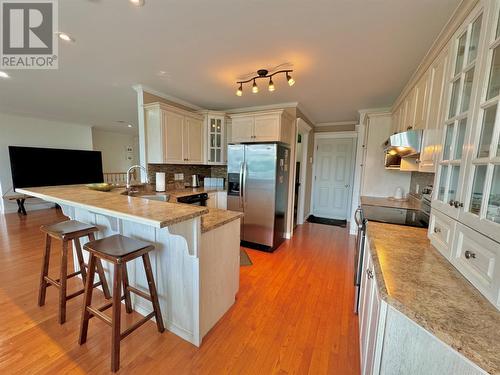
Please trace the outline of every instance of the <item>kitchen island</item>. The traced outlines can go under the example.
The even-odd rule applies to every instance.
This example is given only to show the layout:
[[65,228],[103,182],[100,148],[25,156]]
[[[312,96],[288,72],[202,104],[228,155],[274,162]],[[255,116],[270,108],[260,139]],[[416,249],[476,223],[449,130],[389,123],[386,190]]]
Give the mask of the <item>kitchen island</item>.
[[[150,254],[154,277],[156,282],[165,328],[197,346],[201,346],[202,338],[234,303],[239,286],[239,261],[240,223],[241,213],[159,201],[132,196],[122,195],[123,191],[102,192],[90,190],[80,185],[44,187],[17,189],[17,192],[42,199],[60,205],[66,217],[95,225],[99,228],[97,239],[114,234],[120,234],[152,243],[156,248]],[[131,285],[144,291],[148,290],[142,263],[138,260],[129,263],[128,271]],[[133,309],[144,315],[153,311],[150,302],[132,294]],[[112,280],[112,267],[104,263],[107,279]],[[74,268],[78,269],[77,261]]]

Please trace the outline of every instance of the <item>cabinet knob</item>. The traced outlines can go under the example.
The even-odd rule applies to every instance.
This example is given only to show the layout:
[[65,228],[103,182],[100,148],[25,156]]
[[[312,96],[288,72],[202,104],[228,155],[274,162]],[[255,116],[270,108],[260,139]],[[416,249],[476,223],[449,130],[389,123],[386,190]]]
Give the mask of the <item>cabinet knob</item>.
[[434,228],[434,233],[441,233],[441,229],[437,227]]
[[453,204],[455,208],[463,207],[463,203],[456,201],[454,201],[454,204]]
[[374,275],[373,276],[373,271],[369,269],[366,270],[368,279],[373,279]]
[[466,259],[472,259],[470,258],[474,259],[476,258],[476,254],[468,250],[464,253]]
[[454,200],[450,200],[449,203],[450,206],[454,206],[455,202]]

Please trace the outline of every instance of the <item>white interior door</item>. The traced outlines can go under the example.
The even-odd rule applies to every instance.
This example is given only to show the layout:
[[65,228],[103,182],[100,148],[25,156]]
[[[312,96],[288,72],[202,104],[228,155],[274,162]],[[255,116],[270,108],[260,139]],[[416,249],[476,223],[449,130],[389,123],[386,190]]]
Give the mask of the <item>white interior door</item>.
[[324,139],[320,138],[316,140],[315,174],[313,200],[313,215],[320,217],[344,220],[348,218],[351,198],[353,169],[352,156],[354,142],[352,138],[328,138]]

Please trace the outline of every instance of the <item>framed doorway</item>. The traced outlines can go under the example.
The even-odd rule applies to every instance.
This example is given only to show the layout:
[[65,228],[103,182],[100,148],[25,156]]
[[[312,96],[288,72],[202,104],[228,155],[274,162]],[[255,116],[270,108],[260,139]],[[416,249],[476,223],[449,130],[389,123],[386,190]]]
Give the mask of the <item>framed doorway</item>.
[[307,184],[307,172],[311,165],[308,163],[309,145],[312,127],[299,117],[297,120],[297,125],[295,163],[295,170],[294,177],[295,175],[294,194],[294,210],[293,227],[304,224],[305,218],[305,195]]
[[338,132],[316,133],[314,141],[313,183],[311,194],[311,211],[314,216],[333,219],[350,221],[356,158],[356,153],[357,131],[352,132]]

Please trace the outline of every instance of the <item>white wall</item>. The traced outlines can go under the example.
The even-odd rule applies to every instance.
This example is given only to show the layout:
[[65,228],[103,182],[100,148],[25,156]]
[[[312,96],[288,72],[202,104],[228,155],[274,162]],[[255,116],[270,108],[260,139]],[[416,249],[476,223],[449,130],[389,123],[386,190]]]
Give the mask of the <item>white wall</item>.
[[[103,163],[103,172],[126,172],[129,167],[139,162],[139,143],[138,136],[113,132],[92,129],[93,148],[97,151],[101,151]],[[130,153],[127,152],[127,147],[131,147],[133,151]]]
[[[0,113],[0,193],[2,197],[7,193],[12,191],[12,184],[8,146],[26,146],[92,150],[92,140],[91,127],[83,125],[61,122],[21,116],[17,116]],[[0,213],[14,212],[18,210],[15,202],[7,201],[0,198]],[[40,204],[34,199],[26,201],[27,210],[45,208],[46,204]]]
[[361,196],[388,197],[394,195],[395,188],[399,186],[403,188],[406,194],[409,190],[411,177],[411,173],[392,170],[386,170],[384,166],[384,153],[382,145],[388,138],[391,134],[391,118],[390,114],[370,116],[368,125],[366,143],[366,151],[365,155],[362,182]]

